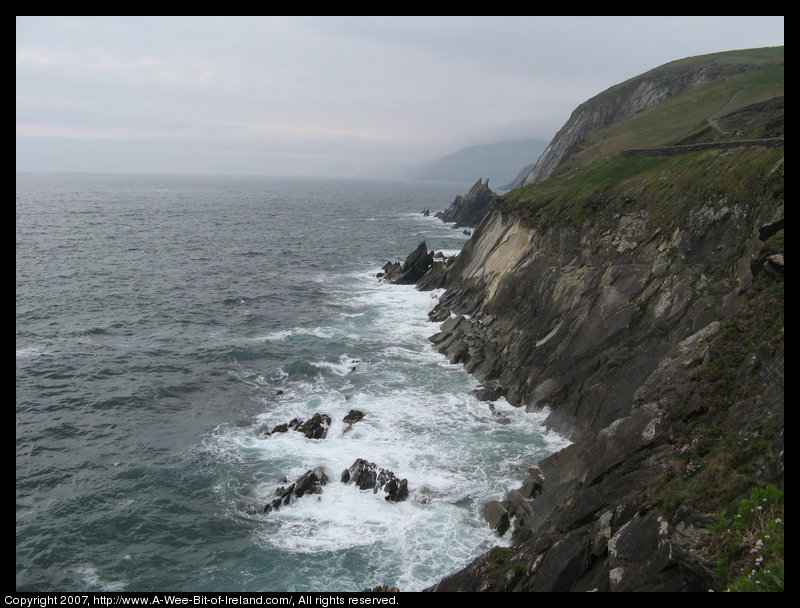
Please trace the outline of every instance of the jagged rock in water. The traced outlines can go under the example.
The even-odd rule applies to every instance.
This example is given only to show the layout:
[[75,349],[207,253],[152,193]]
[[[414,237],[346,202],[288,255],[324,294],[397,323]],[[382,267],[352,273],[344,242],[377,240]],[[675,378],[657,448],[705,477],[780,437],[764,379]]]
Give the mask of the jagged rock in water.
[[480,401],[495,401],[503,395],[502,389],[498,387],[491,387],[483,386],[473,390],[470,394]]
[[401,266],[399,262],[387,263],[383,268],[383,279],[394,284],[414,284],[430,269],[433,263],[434,253],[433,251],[428,252],[426,244],[424,240],[406,259]]
[[428,313],[429,320],[433,322],[442,322],[446,320],[450,317],[451,313],[447,307],[440,304],[438,304]]
[[292,430],[298,431],[308,438],[313,439],[321,439],[327,437],[327,432],[331,422],[331,418],[328,415],[320,413],[316,413],[308,420],[304,421],[299,418],[293,418],[290,422],[277,425],[270,431],[265,434],[270,435],[277,433],[283,433]]
[[353,409],[349,411],[347,415],[343,418],[343,422],[347,425],[343,431],[344,434],[349,431],[355,423],[363,419],[365,415],[362,411]]
[[485,504],[483,510],[483,516],[489,525],[499,536],[503,536],[510,527],[512,522],[515,518],[522,520],[531,514],[530,501],[537,497],[542,491],[544,482],[543,475],[540,469],[534,467],[529,469],[528,476],[521,487],[508,493],[504,501],[491,501]]
[[372,489],[375,494],[381,489],[386,495],[384,500],[398,502],[405,500],[408,496],[408,486],[407,479],[399,479],[393,472],[379,467],[374,463],[369,462],[364,459],[358,458],[350,467],[342,472],[340,479],[342,483],[348,484],[352,483],[362,490]]
[[362,411],[353,409],[349,411],[347,415],[343,418],[343,422],[347,425],[342,433],[348,432],[356,422],[358,422],[363,419],[365,415]]
[[307,438],[316,439],[325,438],[332,419],[326,414],[315,413],[310,419],[298,426],[296,430],[304,434]]
[[480,178],[465,196],[458,195],[447,210],[434,214],[445,222],[454,222],[457,228],[468,226],[473,227],[480,224],[497,195],[488,188],[488,179],[485,183]]
[[358,410],[350,410],[347,415],[343,418],[343,422],[349,424],[353,424],[363,419],[365,415],[362,411]]
[[322,486],[328,484],[329,478],[324,467],[317,467],[306,472],[288,487],[279,487],[275,493],[276,497],[264,507],[263,513],[268,513],[290,503],[307,494],[322,494]]

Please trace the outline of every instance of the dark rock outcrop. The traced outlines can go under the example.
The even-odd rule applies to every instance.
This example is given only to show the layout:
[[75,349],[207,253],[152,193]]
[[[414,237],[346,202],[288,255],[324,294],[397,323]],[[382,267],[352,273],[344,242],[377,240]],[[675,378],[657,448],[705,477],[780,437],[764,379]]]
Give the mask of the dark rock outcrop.
[[402,265],[398,262],[388,263],[383,267],[383,274],[379,276],[384,280],[396,284],[414,284],[425,275],[434,263],[434,251],[428,251],[426,243],[423,241],[419,245],[406,259]]
[[395,502],[404,501],[409,495],[407,479],[399,479],[393,472],[379,467],[374,463],[369,462],[364,459],[358,458],[350,467],[342,472],[340,479],[342,483],[348,484],[352,483],[362,490],[372,490],[374,494],[380,491],[386,493],[385,500]]
[[307,494],[322,494],[322,487],[328,483],[329,479],[327,474],[323,467],[319,467],[308,471],[301,476],[293,483],[287,487],[280,486],[275,492],[276,497],[264,507],[263,513],[268,513],[291,503]]
[[271,435],[277,433],[283,433],[292,430],[302,433],[306,437],[312,439],[321,439],[326,437],[332,419],[328,415],[320,413],[315,413],[311,418],[305,421],[299,418],[294,418],[288,423],[277,425],[265,435]]
[[465,196],[458,195],[446,210],[434,214],[444,222],[454,222],[456,227],[477,227],[486,215],[491,205],[498,196],[488,188],[488,179],[485,184],[480,178]]
[[537,468],[531,468],[521,487],[509,492],[504,501],[491,501],[484,506],[483,515],[488,524],[499,536],[503,536],[510,527],[514,518],[524,525],[528,516],[532,513],[532,501],[541,494],[544,483],[542,471]]
[[358,410],[350,410],[347,415],[343,418],[343,422],[347,425],[343,431],[345,433],[351,430],[353,425],[363,419],[365,415],[362,411]]
[[332,419],[326,414],[315,413],[310,420],[306,420],[295,429],[306,437],[312,439],[318,439],[325,438]]
[[362,411],[358,410],[350,410],[347,415],[343,418],[343,422],[349,425],[351,425],[363,419],[365,415]]

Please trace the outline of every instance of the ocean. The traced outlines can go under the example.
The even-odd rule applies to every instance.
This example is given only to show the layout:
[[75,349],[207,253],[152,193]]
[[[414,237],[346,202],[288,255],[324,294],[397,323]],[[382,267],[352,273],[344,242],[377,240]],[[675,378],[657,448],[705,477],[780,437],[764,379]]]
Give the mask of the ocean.
[[[426,318],[440,293],[382,283],[376,275],[387,261],[401,261],[424,239],[430,248],[455,256],[468,236],[422,211],[443,209],[471,184],[367,180],[209,176],[16,174],[16,591],[357,591],[385,584],[408,592],[424,589],[504,540],[496,537],[481,518],[482,505],[519,486],[529,467],[567,443],[542,428],[542,417],[498,401],[493,405],[510,423],[504,424],[468,392],[478,385],[459,365],[451,365],[427,340],[439,327]],[[339,481],[340,474],[361,457],[408,480],[409,498],[401,503]],[[331,477],[321,494],[307,495],[270,513],[261,512],[277,490],[318,466]],[[332,418],[326,438],[311,439],[296,431],[267,434],[274,426],[320,413]],[[349,426],[342,419],[351,409],[364,412],[364,419]]]

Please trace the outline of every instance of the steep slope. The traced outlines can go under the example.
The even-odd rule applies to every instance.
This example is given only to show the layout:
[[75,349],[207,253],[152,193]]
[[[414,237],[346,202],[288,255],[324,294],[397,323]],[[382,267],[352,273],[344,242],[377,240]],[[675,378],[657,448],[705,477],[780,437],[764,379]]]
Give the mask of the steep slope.
[[[783,485],[784,368],[783,297],[784,168],[782,140],[764,146],[728,138],[725,146],[696,150],[682,148],[667,155],[602,153],[571,160],[556,175],[501,196],[455,260],[433,264],[417,285],[421,288],[447,288],[431,318],[446,319],[432,340],[440,351],[475,375],[486,387],[478,394],[491,400],[502,394],[511,404],[549,412],[548,425],[572,437],[575,444],[536,465],[521,487],[487,508],[487,518],[500,533],[509,522],[514,526],[513,547],[492,551],[441,582],[433,590],[612,591],[642,590],[701,591],[726,588],[740,567],[754,570],[756,578],[769,567],[756,560],[755,535],[733,542],[714,519],[736,508],[752,489]],[[639,115],[641,139],[628,137],[622,149],[649,147],[648,135],[666,128],[660,121],[674,112],[668,100]],[[744,104],[747,124],[754,129],[776,129],[776,105],[768,97]],[[696,113],[707,96],[686,97],[683,112]],[[606,147],[618,138],[601,136],[591,146]],[[713,74],[693,58],[698,74]],[[707,93],[723,90],[710,80]],[[729,125],[743,119],[727,112]],[[710,67],[719,66],[718,56],[710,56]],[[730,100],[720,95],[718,107]]]
[[[540,181],[548,177],[581,146],[586,137],[612,124],[617,123],[686,90],[703,85],[722,76],[731,75],[784,65],[784,47],[725,52],[680,60],[666,64],[608,89],[579,106],[538,159],[533,168],[517,177],[509,186],[515,187]],[[715,110],[725,109],[723,104]],[[725,113],[730,112],[734,108],[728,108]]]
[[[526,217],[496,208],[474,235],[445,278],[442,304],[452,315],[433,339],[438,348],[512,403],[532,409],[549,408],[548,424],[574,438],[576,445],[538,465],[545,479],[542,493],[532,501],[506,500],[510,516],[517,518],[517,552],[508,563],[521,565],[497,581],[480,561],[465,578],[442,582],[440,590],[470,586],[508,590],[701,590],[715,587],[709,541],[702,540],[712,524],[711,514],[732,506],[752,485],[781,482],[783,443],[783,281],[782,277],[783,151],[756,147],[690,154],[680,160],[695,168],[672,182],[674,198],[656,188],[650,202],[650,178],[677,172],[675,157],[648,159],[647,170],[634,181],[637,200],[626,198],[625,189],[600,203],[590,198],[577,202],[588,215],[578,227],[571,218],[537,227]],[[736,174],[748,187],[728,187],[719,181],[696,188],[698,178],[709,173]],[[676,211],[676,201],[692,200]]]

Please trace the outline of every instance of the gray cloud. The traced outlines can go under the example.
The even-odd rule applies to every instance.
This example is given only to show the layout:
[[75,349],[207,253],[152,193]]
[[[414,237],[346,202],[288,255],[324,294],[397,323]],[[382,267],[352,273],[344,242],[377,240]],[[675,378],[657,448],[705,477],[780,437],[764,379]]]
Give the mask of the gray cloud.
[[667,61],[716,51],[783,44],[783,17],[26,17],[17,17],[17,170],[99,170],[138,170],[312,174],[350,165],[354,172],[387,162],[418,162],[471,145],[513,137],[551,138],[577,104],[607,87]]

